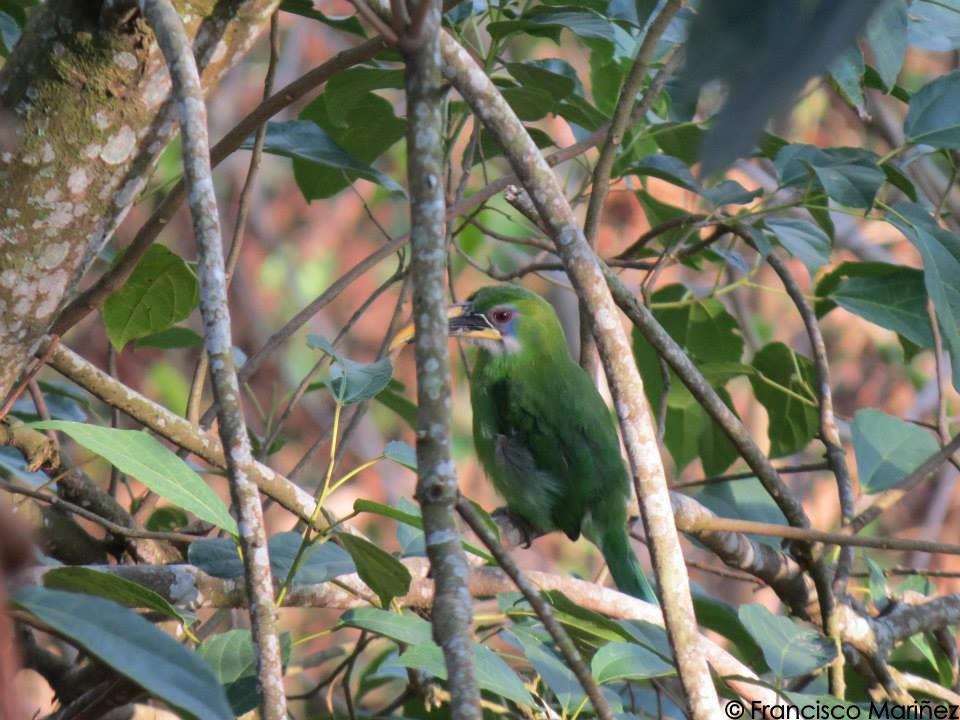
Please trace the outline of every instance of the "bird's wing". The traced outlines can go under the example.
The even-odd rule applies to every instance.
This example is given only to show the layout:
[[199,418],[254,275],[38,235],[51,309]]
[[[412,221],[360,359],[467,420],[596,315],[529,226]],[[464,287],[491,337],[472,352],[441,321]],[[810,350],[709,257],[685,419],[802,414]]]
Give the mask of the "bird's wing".
[[501,474],[500,489],[512,510],[543,530],[558,528],[574,539],[579,536],[584,509],[583,494],[575,484],[571,484],[571,459],[576,457],[576,450],[565,446],[570,438],[554,420],[556,413],[545,413],[535,388],[530,383],[502,381],[491,384],[486,390],[483,402],[490,408],[488,429],[493,435],[493,475]]

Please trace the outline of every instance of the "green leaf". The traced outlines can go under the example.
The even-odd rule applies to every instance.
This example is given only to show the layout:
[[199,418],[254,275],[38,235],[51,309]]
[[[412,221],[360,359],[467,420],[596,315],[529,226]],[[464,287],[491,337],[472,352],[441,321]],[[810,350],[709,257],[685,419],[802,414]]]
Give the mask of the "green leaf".
[[235,520],[231,517],[226,506],[212,488],[180,458],[152,436],[142,431],[117,429],[67,421],[43,421],[31,424],[38,429],[50,429],[63,431],[79,444],[104,458],[122,472],[136,478],[151,490],[171,503],[192,513],[198,518],[236,535],[238,531]]
[[622,680],[641,680],[672,675],[676,672],[673,665],[644,647],[633,643],[611,642],[601,647],[591,660],[591,671],[597,682],[604,683]]
[[937,78],[925,85],[913,95],[904,122],[904,132],[907,142],[915,144],[921,143],[939,148],[960,149],[960,71],[954,71]]
[[243,577],[243,564],[235,541],[229,538],[204,538],[189,544],[187,558],[189,562],[210,576],[225,579]]
[[596,647],[611,641],[632,641],[632,636],[615,621],[599,613],[584,607],[574,602],[560,591],[553,590],[541,593],[554,609],[555,618],[567,627],[573,635]]
[[550,112],[556,100],[546,91],[537,87],[507,86],[500,89],[501,94],[514,111],[519,119],[526,122],[542,119]]
[[814,388],[816,387],[814,367],[810,360],[794,352],[783,343],[771,343],[762,348],[754,357],[753,366],[756,372],[749,377],[757,400],[765,407],[769,418],[770,458],[784,457],[800,450],[817,434],[819,427],[819,416]]
[[59,567],[48,570],[43,577],[43,584],[46,588],[104,598],[130,608],[144,608],[152,610],[183,623],[187,623],[185,616],[166,599],[151,589],[116,575],[84,567]]
[[[256,672],[256,663],[250,631],[245,629],[235,629],[211,637],[198,647],[197,652],[210,667],[223,686],[233,711],[238,717],[256,708],[259,701]],[[289,661],[292,645],[289,632],[280,635],[282,662],[285,669]]]
[[[704,472],[709,476],[721,474],[739,458],[739,452],[726,434],[714,420],[705,416],[699,437],[697,451],[703,465]],[[731,411],[736,415],[736,411],[731,397],[726,389],[722,387],[715,387],[716,392]]]
[[822,190],[833,200],[842,205],[858,208],[871,208],[876,194],[886,178],[885,173],[877,164],[879,158],[876,154],[861,148],[840,147],[823,149],[803,144],[793,144],[782,147],[775,157],[775,166],[782,183],[787,186]]
[[960,48],[960,2],[956,0],[915,0],[910,4],[908,30],[908,45],[929,50],[945,52]]
[[[719,390],[732,377],[751,369],[739,364],[743,349],[743,341],[736,321],[718,300],[711,298],[697,298],[683,285],[669,285],[653,294],[652,303],[654,316],[704,373],[710,373],[709,381]],[[682,469],[698,455],[714,470],[722,466],[721,472],[736,459],[738,453],[675,374],[671,370],[664,442],[678,470]],[[633,330],[633,348],[638,367],[644,378],[645,391],[652,408],[659,409],[663,388],[662,376],[656,352],[638,332]]]
[[362,98],[372,91],[383,89],[402,89],[404,85],[404,70],[399,68],[359,66],[347,69],[334,75],[327,82],[322,96],[330,122],[341,127],[348,127],[350,114],[360,102]]
[[902,64],[907,45],[908,8],[906,0],[886,0],[874,14],[867,26],[866,36],[873,53],[874,65],[886,89],[891,89],[895,84]]
[[335,29],[362,37],[367,37],[362,26],[356,16],[342,17],[336,17],[328,16],[314,8],[314,0],[283,0],[280,5],[280,10],[316,20]]
[[519,82],[524,86],[535,87],[549,93],[553,101],[560,101],[576,91],[583,93],[583,89],[576,73],[572,66],[564,60],[556,59],[546,59],[507,63],[504,68]]
[[520,649],[535,671],[553,693],[562,709],[568,713],[574,713],[586,697],[576,677],[563,660],[559,658],[555,652],[537,637],[531,629],[514,623],[509,630],[502,633],[503,638]]
[[[349,96],[351,102],[347,108],[336,107],[336,97],[342,97],[345,93],[338,93],[328,87],[327,91],[305,107],[299,116],[300,120],[313,121],[341,148],[356,160],[369,164],[381,157],[390,147],[403,137],[406,127],[405,120],[395,117],[392,104],[380,96],[370,93]],[[305,197],[309,200],[331,197],[348,186],[356,176],[337,167],[329,167],[294,159],[294,176]]]
[[[264,148],[266,152],[300,161],[300,167],[311,166],[318,168],[333,168],[344,173],[349,177],[358,177],[381,185],[394,192],[403,193],[402,188],[388,176],[354,157],[340,146],[320,127],[315,122],[299,121],[268,122]],[[307,200],[313,199],[311,192],[315,188],[301,188]],[[252,147],[252,140],[247,140],[242,147],[247,148]]]
[[[922,272],[912,268],[881,263],[844,263],[839,270],[846,275],[827,296],[840,307],[886,329],[900,334],[921,347],[932,347],[933,341],[927,309],[928,298]],[[857,266],[865,265],[870,267],[861,271]],[[870,274],[852,274],[861,272]]]
[[189,522],[189,518],[185,512],[178,508],[170,506],[164,506],[158,508],[151,513],[145,524],[146,529],[158,532],[174,532],[186,526]]
[[432,644],[432,631],[430,623],[418,616],[408,612],[398,613],[371,607],[363,607],[351,609],[343,613],[339,620],[339,625],[361,629],[389,638],[397,642],[409,645]]
[[[482,689],[524,705],[533,705],[534,701],[520,679],[507,663],[485,646],[472,642],[478,686]],[[431,642],[415,645],[402,654],[395,662],[401,666],[424,670],[442,680],[446,680],[447,673],[442,651],[439,646]]]
[[667,155],[651,155],[637,161],[629,167],[628,172],[641,176],[652,176],[699,194],[704,193],[701,185],[684,162],[678,158]]
[[773,672],[780,678],[795,677],[812,671],[833,661],[836,656],[836,649],[833,642],[816,631],[802,626],[787,618],[774,615],[761,604],[745,604],[739,608],[738,615],[741,621],[761,648],[765,659]]
[[155,243],[147,250],[124,285],[107,299],[102,311],[103,318],[111,344],[119,351],[130,341],[150,335],[166,329],[189,316],[199,303],[199,284],[193,271],[183,259],[162,245]]
[[[405,525],[422,530],[422,520],[419,515],[373,501],[363,499],[359,499],[354,502],[353,508],[355,512],[368,512],[393,519]],[[480,548],[463,540],[462,545],[464,550],[482,558],[489,563],[494,563],[493,557]]]
[[888,221],[895,225],[919,250],[923,259],[924,277],[927,293],[933,303],[940,331],[946,348],[950,352],[954,387],[960,388],[960,285],[956,282],[960,274],[960,237],[939,227],[930,215],[917,205],[905,202],[896,204],[888,215]]
[[[301,563],[293,580],[293,584],[319,584],[339,576],[356,572],[356,568],[350,556],[343,548],[332,542],[314,542],[307,547],[301,559]],[[268,544],[272,575],[282,581],[287,577],[302,540],[301,534],[293,532],[281,532],[269,537]]]
[[895,486],[940,449],[933,435],[918,426],[874,409],[865,409],[857,412],[851,425],[851,434],[856,457],[861,490],[866,493],[875,493]]
[[383,457],[397,463],[415,472],[417,468],[416,450],[407,443],[402,441],[389,441],[384,448]]
[[308,346],[319,349],[334,357],[335,361],[331,366],[330,375],[325,381],[336,399],[343,405],[350,405],[373,398],[386,388],[390,381],[393,370],[391,357],[385,357],[373,363],[361,363],[340,355],[324,337],[310,334],[307,341]]
[[829,262],[832,249],[832,243],[826,233],[818,227],[807,221],[795,218],[766,219],[765,224],[775,235],[780,244],[805,264],[812,278],[821,267]]
[[831,62],[829,69],[830,75],[843,97],[860,113],[864,113],[863,77],[865,70],[865,65],[861,49],[854,43]]
[[136,348],[149,347],[164,349],[203,347],[203,337],[188,327],[174,326],[146,336],[136,340],[134,344]]
[[27,587],[19,590],[13,597],[14,604],[33,615],[104,663],[172,706],[204,720],[232,720],[234,716],[220,684],[207,665],[194,653],[129,609],[105,599],[37,587]]
[[409,571],[396,557],[370,542],[357,536],[346,533],[336,533],[337,537],[354,561],[360,578],[380,599],[383,607],[388,607],[393,598],[405,595],[409,590],[411,579]]

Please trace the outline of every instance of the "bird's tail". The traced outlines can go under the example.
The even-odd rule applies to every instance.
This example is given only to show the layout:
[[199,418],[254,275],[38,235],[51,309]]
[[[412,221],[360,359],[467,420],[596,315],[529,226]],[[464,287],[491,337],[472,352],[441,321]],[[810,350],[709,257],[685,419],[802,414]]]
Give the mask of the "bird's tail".
[[618,524],[608,528],[599,539],[598,545],[609,568],[615,584],[620,591],[655,605],[659,604],[653,588],[645,575],[637,557],[630,545],[628,536],[624,524]]

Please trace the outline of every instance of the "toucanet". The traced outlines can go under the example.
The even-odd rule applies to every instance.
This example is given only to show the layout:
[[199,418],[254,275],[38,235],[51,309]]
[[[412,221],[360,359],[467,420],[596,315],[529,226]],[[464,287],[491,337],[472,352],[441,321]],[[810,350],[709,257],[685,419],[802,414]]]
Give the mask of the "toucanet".
[[[539,295],[515,285],[482,287],[463,302],[448,309],[449,335],[470,339],[478,348],[470,379],[474,442],[480,463],[513,516],[538,534],[561,530],[574,541],[582,534],[600,549],[619,590],[654,603],[656,598],[630,545],[626,522],[631,485],[621,454],[614,419],[589,376],[570,356],[561,324],[552,306]],[[411,325],[399,332],[392,346],[399,347],[414,337]]]

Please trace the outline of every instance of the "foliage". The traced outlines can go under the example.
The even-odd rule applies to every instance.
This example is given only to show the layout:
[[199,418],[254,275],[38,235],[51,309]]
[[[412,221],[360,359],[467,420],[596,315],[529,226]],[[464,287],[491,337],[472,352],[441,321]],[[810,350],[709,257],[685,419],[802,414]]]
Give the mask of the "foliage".
[[[706,409],[701,392],[713,391],[771,458],[804,475],[786,490],[809,507],[817,528],[840,526],[839,482],[866,504],[913,483],[911,475],[954,434],[960,371],[960,207],[955,192],[960,144],[960,75],[928,53],[960,49],[960,4],[950,1],[702,0],[679,11],[658,40],[639,95],[644,101],[676,51],[688,60],[631,123],[619,144],[597,248],[703,378],[695,389],[636,326],[631,345],[676,487],[721,518],[764,523],[774,535],[787,524],[785,512],[738,450],[736,433]],[[266,164],[270,174],[232,299],[235,331],[244,344],[285,355],[243,379],[257,460],[294,480],[316,500],[316,512],[294,516],[289,498],[275,498],[267,547],[279,604],[326,589],[333,611],[280,611],[288,691],[302,703],[293,715],[444,717],[450,712],[443,655],[422,597],[426,543],[419,509],[409,498],[420,428],[405,365],[382,351],[401,313],[409,258],[400,248],[394,274],[356,265],[361,250],[379,252],[408,226],[402,139],[419,128],[403,111],[404,56],[391,48],[333,75],[297,115],[266,123],[264,152],[289,159]],[[17,609],[83,652],[84,662],[195,718],[235,717],[256,707],[256,660],[248,629],[194,623],[211,619],[203,594],[176,595],[93,562],[47,570],[42,585],[21,589],[12,600]],[[20,398],[11,413],[36,429],[64,433],[64,457],[91,477],[98,505],[73,502],[115,524],[172,536],[108,535],[100,550],[146,573],[175,572],[149,558],[138,543],[158,543],[180,561],[235,589],[245,570],[219,470],[173,452],[174,432],[122,429],[107,414],[134,401],[76,382],[55,384],[45,375],[34,400]],[[545,155],[578,141],[601,147],[641,41],[664,3],[622,0],[462,1],[446,9],[445,30],[474,54]],[[774,589],[754,598],[731,581],[698,576],[697,616],[729,652],[757,673],[756,687],[775,687],[796,702],[827,702],[826,675],[841,641],[865,663],[847,667],[847,701],[865,703],[880,686],[857,674],[862,666],[885,667],[935,685],[944,698],[955,683],[948,632],[960,613],[925,617],[873,656],[803,606],[818,597],[757,569],[761,554],[810,579],[810,558],[770,537],[735,533],[722,551],[694,528],[688,548],[701,562]],[[503,149],[456,92],[444,100],[449,202],[467,207],[449,222],[451,290],[459,298],[491,280],[524,278],[556,300],[569,285],[540,222],[484,190],[510,172]],[[78,327],[64,341],[84,353],[105,334],[124,380],[152,398],[187,400],[191,379],[201,395],[203,335],[196,311],[200,298],[189,242],[147,249],[124,285],[106,299],[97,328]],[[543,621],[518,592],[500,591],[481,598],[471,648],[488,715],[588,717],[597,714]],[[543,594],[615,714],[681,717],[682,692],[667,636],[659,626],[595,610],[588,599],[551,591]],[[867,624],[882,622],[904,596],[914,605],[947,591],[916,574],[901,588],[887,582],[893,556],[858,547],[834,598]],[[305,37],[333,46],[356,42],[368,23],[332,15],[332,4],[285,0],[280,9],[282,64]],[[0,473],[20,488],[58,481],[53,495],[72,497],[54,467],[39,474],[9,448],[1,448]],[[7,57],[28,17],[30,1],[0,0],[0,53]],[[316,294],[317,329],[344,328],[335,339],[276,328]],[[473,469],[465,392],[455,393],[457,466]],[[582,203],[594,189],[582,165],[559,167],[571,200]],[[592,577],[583,557],[560,559],[554,543],[540,569]],[[469,469],[460,475],[466,494],[496,501]],[[832,579],[840,556],[819,544],[812,551]],[[829,444],[835,427],[855,481],[850,481]],[[762,131],[772,114],[788,111],[806,86],[799,113]],[[294,244],[304,231],[300,213],[309,217],[323,242]],[[889,536],[908,520],[890,513],[872,530]],[[180,171],[161,159],[155,181],[163,189]],[[494,557],[468,538],[463,549],[489,566]],[[771,257],[783,261],[796,294],[771,269]],[[356,229],[334,226],[354,202]],[[718,674],[717,686],[729,696],[744,691]],[[185,629],[177,640],[150,621]],[[275,195],[295,208],[268,212]]]

